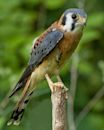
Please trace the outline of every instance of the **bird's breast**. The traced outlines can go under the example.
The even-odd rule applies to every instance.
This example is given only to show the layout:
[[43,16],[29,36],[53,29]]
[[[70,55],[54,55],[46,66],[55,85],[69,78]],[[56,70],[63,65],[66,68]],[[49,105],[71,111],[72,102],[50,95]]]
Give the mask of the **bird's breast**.
[[69,58],[77,46],[81,37],[81,34],[74,34],[66,33],[64,36],[64,37],[60,42],[58,47],[60,51],[61,56],[59,60],[60,60],[60,65],[63,64],[64,64],[65,60]]

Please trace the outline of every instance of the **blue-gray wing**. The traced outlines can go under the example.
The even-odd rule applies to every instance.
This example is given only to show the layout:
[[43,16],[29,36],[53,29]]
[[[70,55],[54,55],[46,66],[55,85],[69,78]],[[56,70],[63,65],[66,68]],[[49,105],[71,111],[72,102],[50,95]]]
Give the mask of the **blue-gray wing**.
[[36,49],[34,49],[31,55],[31,57],[29,63],[30,66],[33,66],[33,68],[37,66],[44,58],[46,56],[54,49],[58,42],[62,39],[63,35],[63,32],[59,31],[60,30],[57,30],[49,32],[43,40],[38,46]]
[[63,37],[64,34],[62,34],[64,33],[58,30],[53,30],[55,31],[50,31],[45,37],[41,43],[34,49],[32,51],[30,59],[28,65],[20,79],[13,90],[11,95],[10,96],[10,97],[21,88],[25,86],[26,83],[28,78],[31,74],[32,72],[43,60],[56,46]]

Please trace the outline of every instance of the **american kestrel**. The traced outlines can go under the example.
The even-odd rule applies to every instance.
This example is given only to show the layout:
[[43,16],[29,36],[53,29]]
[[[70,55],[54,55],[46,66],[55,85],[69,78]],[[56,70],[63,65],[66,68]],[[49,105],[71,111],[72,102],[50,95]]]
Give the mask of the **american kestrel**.
[[34,90],[39,82],[44,79],[46,74],[50,76],[54,75],[58,76],[61,68],[64,64],[65,62],[71,55],[77,46],[82,36],[83,30],[84,27],[87,19],[87,15],[84,10],[80,9],[69,9],[65,11],[60,18],[60,19],[55,22],[44,32],[39,37],[34,43],[32,49],[30,59],[28,64],[26,68],[21,77],[14,88],[10,96],[10,97],[14,95],[16,92],[22,88],[23,88],[23,91],[19,101],[18,102],[12,114],[9,123],[8,121],[8,125],[13,124],[17,125],[19,124],[24,112],[25,107],[27,104]]

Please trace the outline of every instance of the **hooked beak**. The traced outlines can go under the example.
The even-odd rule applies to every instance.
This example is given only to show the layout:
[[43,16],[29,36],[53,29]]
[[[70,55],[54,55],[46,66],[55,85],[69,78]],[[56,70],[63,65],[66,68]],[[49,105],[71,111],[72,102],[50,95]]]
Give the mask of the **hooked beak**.
[[83,25],[85,26],[87,21],[87,17],[80,17],[78,21],[78,24]]

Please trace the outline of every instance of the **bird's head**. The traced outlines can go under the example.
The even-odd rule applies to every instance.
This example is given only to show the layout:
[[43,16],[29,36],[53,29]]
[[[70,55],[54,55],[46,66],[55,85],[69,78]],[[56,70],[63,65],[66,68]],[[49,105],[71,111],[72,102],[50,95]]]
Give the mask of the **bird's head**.
[[61,17],[59,21],[59,23],[64,31],[67,32],[76,32],[77,30],[80,31],[78,30],[83,30],[84,25],[85,26],[87,18],[87,15],[83,9],[69,9],[65,11]]

